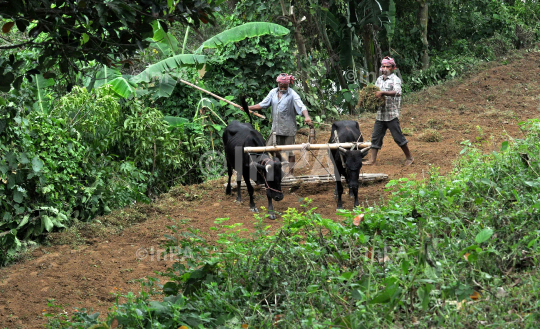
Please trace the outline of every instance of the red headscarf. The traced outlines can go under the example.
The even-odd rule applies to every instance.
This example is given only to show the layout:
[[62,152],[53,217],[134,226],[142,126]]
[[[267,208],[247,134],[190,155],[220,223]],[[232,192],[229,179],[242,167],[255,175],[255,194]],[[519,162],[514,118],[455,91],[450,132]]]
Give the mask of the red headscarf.
[[[396,64],[394,59],[388,56],[386,56],[382,61],[382,65],[391,65],[395,68],[396,68]],[[382,72],[382,67],[381,70]]]
[[287,84],[292,84],[295,79],[292,75],[289,75],[285,73],[280,73],[282,74],[279,74],[276,80],[278,83]]

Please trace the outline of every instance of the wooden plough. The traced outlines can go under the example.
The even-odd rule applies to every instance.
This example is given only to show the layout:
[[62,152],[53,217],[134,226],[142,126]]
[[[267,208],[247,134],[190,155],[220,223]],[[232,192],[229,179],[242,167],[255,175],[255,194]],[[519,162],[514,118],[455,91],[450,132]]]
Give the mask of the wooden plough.
[[[282,188],[288,188],[300,184],[334,183],[335,181],[335,176],[331,174],[327,175],[308,175],[292,177],[292,176],[285,177],[281,182]],[[359,184],[371,183],[388,180],[388,175],[381,173],[375,173],[371,174],[365,173],[359,175]],[[264,184],[257,185],[252,179],[251,181],[252,186],[264,189]],[[237,186],[237,182],[231,182],[231,186],[234,190]],[[245,183],[242,179],[241,184],[241,189],[246,189]],[[342,177],[342,182],[345,183],[345,178]],[[223,185],[226,187],[226,183]]]

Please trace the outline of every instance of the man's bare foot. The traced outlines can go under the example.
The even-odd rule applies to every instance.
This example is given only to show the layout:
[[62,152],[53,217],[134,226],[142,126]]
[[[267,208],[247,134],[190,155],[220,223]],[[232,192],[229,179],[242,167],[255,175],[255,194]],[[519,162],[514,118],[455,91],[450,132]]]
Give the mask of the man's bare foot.
[[375,165],[376,162],[368,160],[369,161],[363,162],[361,163],[364,165]]
[[405,163],[404,161],[404,166],[409,166],[414,163],[414,158],[409,158],[411,159],[406,159]]

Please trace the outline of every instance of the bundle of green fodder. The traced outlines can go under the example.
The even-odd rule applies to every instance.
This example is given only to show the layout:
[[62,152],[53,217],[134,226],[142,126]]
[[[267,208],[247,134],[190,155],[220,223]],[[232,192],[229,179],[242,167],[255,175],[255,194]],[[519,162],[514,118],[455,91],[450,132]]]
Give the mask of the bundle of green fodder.
[[376,98],[376,92],[381,90],[373,84],[367,84],[363,89],[359,91],[357,109],[362,109],[369,112],[377,112],[380,106],[384,106],[386,101],[385,96],[381,98]]

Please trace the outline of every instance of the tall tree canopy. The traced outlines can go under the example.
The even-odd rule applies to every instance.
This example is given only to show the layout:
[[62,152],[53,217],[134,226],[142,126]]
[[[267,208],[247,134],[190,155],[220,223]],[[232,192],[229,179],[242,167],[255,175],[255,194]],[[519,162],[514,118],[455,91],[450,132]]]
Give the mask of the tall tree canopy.
[[[1,44],[0,49],[35,48],[39,53],[35,67],[31,69],[30,75],[57,66],[62,74],[77,73],[80,68],[80,62],[96,61],[106,65],[125,62],[132,55],[148,46],[148,40],[153,34],[152,22],[158,19],[166,30],[166,23],[178,22],[198,26],[202,23],[214,23],[214,8],[224,0],[109,0],[105,1],[99,0],[0,0],[0,16],[3,20],[2,32],[7,33],[15,27],[22,32],[26,32],[25,40],[7,44]],[[16,76],[16,69],[20,64],[14,55],[9,60],[0,63],[0,83],[5,90],[12,82],[20,86],[23,75]],[[11,69],[5,70],[10,65]]]

